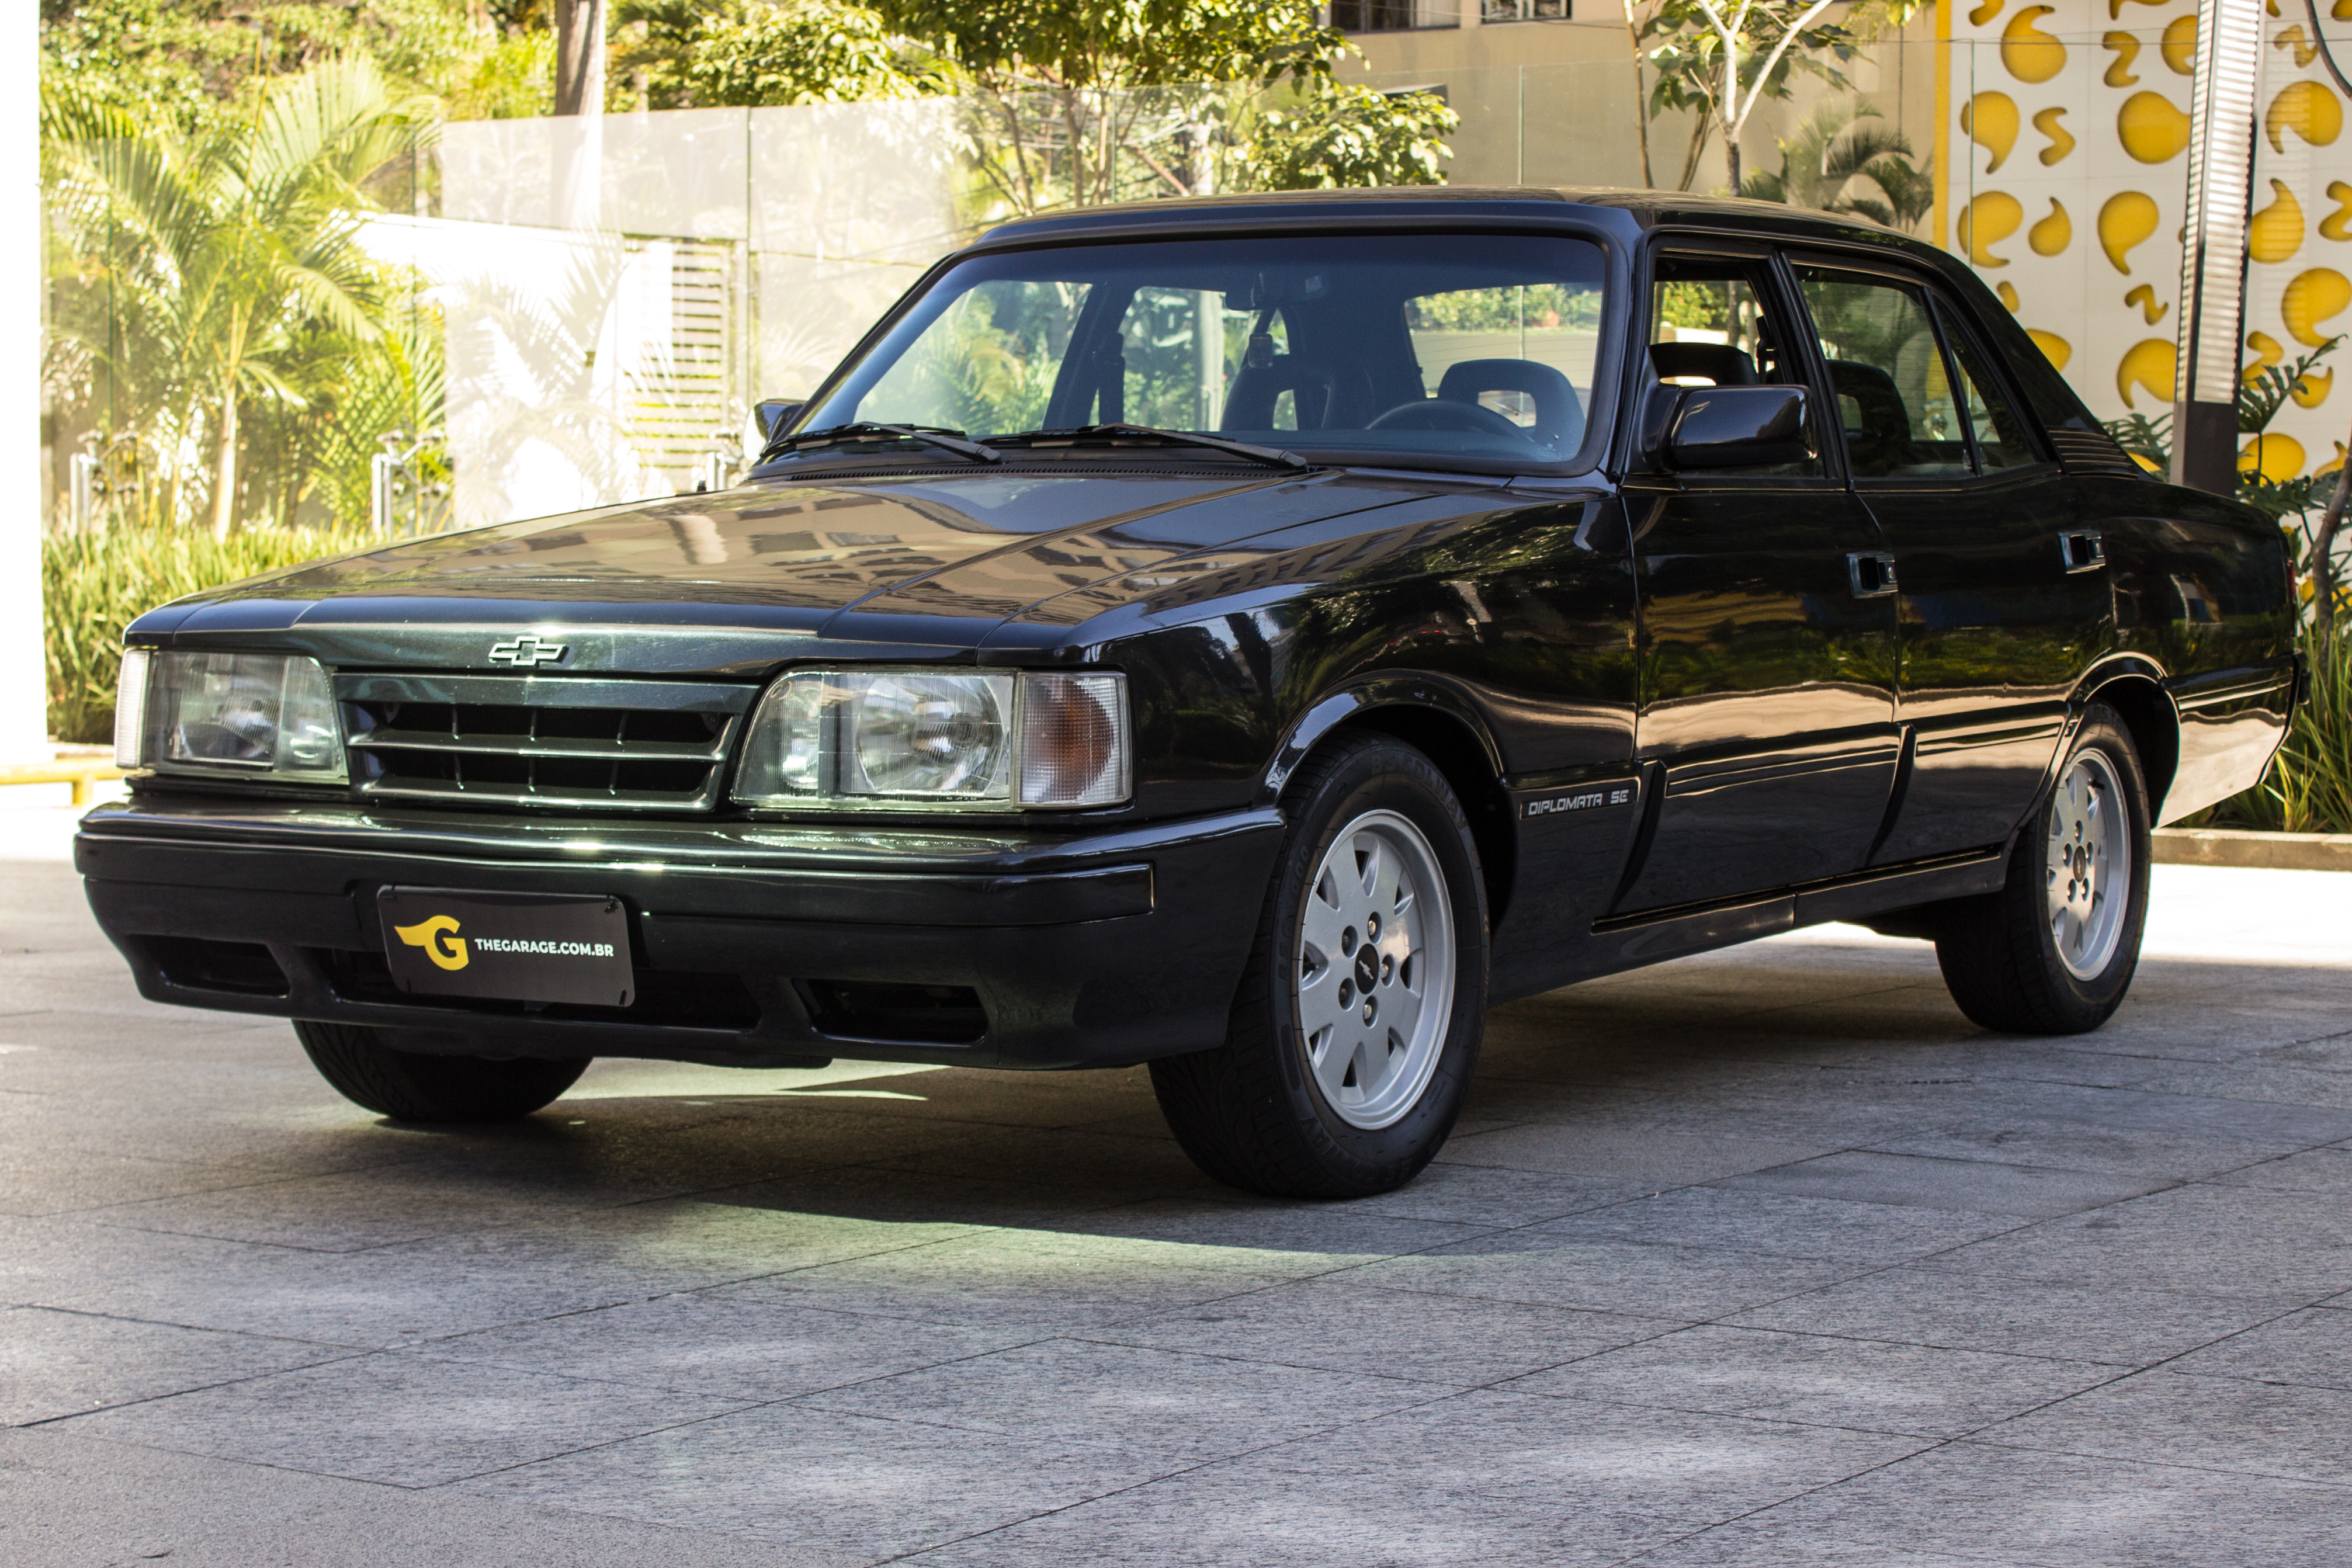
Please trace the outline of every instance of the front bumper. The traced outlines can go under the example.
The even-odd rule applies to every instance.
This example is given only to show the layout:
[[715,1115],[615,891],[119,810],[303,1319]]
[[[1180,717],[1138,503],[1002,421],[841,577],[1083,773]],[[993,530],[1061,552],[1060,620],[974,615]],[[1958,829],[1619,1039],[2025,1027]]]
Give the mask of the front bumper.
[[[142,795],[84,818],[75,858],[98,921],[130,962],[143,996],[162,1003],[384,1026],[403,1049],[499,1056],[621,1056],[771,1067],[838,1057],[1016,1068],[1117,1066],[1212,1047],[1221,1040],[1279,839],[1280,819],[1266,809],[1086,836],[782,824],[573,820]],[[640,992],[627,1009],[414,997],[390,984],[374,906],[377,889],[393,884],[482,891],[617,896],[627,909]]]

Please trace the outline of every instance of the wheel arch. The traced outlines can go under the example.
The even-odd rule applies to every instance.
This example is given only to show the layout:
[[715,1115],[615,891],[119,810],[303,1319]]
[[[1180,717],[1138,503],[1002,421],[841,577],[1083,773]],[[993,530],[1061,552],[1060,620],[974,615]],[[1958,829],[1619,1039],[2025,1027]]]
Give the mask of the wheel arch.
[[2078,713],[2095,701],[2116,710],[2132,736],[2147,785],[2152,820],[2162,821],[2163,805],[2177,773],[2180,756],[2180,721],[2177,706],[2164,684],[2161,668],[2144,658],[2129,658],[2102,665],[2086,678],[2071,704]]
[[1276,805],[1291,775],[1318,749],[1346,734],[1376,733],[1394,738],[1421,751],[1445,778],[1462,805],[1478,851],[1490,929],[1498,924],[1508,904],[1516,869],[1517,838],[1500,746],[1476,705],[1447,682],[1410,676],[1385,677],[1352,685],[1313,704],[1295,721],[1261,782],[1258,805]]

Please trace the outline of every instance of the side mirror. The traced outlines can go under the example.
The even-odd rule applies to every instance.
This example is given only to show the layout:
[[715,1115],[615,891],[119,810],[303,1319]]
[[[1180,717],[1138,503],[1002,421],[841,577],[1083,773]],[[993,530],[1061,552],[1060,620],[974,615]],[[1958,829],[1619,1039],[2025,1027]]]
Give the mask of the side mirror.
[[759,401],[754,406],[753,413],[763,442],[772,440],[797,416],[805,405],[804,402],[775,399]]
[[1754,467],[1811,460],[1816,454],[1808,434],[1806,390],[1794,385],[1693,387],[1680,399],[1664,447],[1668,466],[1678,471]]

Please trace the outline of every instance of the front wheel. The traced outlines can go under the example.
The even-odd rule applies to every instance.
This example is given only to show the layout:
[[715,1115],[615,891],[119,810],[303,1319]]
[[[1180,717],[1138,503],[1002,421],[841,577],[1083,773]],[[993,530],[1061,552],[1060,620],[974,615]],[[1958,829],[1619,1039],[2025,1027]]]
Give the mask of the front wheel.
[[1466,1093],[1484,1023],[1487,958],[1484,893],[1475,846],[1459,804],[1443,776],[1421,752],[1383,736],[1342,738],[1303,765],[1284,796],[1288,829],[1222,1048],[1150,1064],[1155,1092],[1178,1142],[1206,1173],[1230,1184],[1282,1197],[1366,1196],[1402,1185],[1428,1163],[1449,1134]]
[[1966,1016],[1988,1028],[2009,1033],[2050,1035],[2088,1032],[2103,1024],[2119,1007],[2136,971],[2147,903],[2151,841],[2148,796],[2136,748],[2116,713],[2101,704],[2089,709],[2034,827],[2018,843],[2001,891],[1954,904],[1940,922],[1936,951],[1948,989]]
[[589,1067],[589,1059],[493,1058],[403,1052],[385,1044],[382,1029],[299,1019],[293,1027],[319,1073],[344,1097],[368,1110],[397,1121],[428,1123],[479,1123],[515,1120],[539,1110],[560,1097]]

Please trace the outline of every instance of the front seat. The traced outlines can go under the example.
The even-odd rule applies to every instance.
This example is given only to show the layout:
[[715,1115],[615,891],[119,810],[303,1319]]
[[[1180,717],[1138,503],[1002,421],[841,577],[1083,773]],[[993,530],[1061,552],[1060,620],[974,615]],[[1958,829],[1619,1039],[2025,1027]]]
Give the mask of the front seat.
[[1436,395],[1439,400],[1478,405],[1481,395],[1499,390],[1524,393],[1534,404],[1535,422],[1528,433],[1536,441],[1558,450],[1577,446],[1583,435],[1583,414],[1574,385],[1559,370],[1539,362],[1511,358],[1493,358],[1460,362],[1444,371]]
[[1315,360],[1293,354],[1280,354],[1263,366],[1243,365],[1236,373],[1226,399],[1219,428],[1228,431],[1262,431],[1273,429],[1277,400],[1285,391],[1293,394],[1297,428],[1360,428],[1369,416],[1370,390],[1362,371],[1344,372]]
[[1876,366],[1848,360],[1828,361],[1832,382],[1842,405],[1851,400],[1852,411],[1843,420],[1851,460],[1856,474],[1867,476],[1900,473],[1918,463],[1922,458],[1913,440],[1910,414],[1891,374]]

